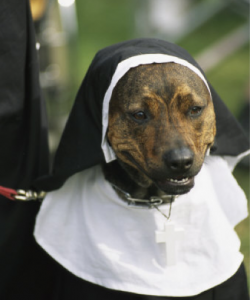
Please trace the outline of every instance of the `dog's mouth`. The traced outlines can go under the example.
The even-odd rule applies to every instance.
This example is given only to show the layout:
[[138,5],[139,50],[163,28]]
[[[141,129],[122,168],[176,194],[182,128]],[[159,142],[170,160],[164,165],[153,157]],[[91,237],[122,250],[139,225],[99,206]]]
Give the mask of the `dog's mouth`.
[[137,168],[137,170],[143,174],[149,179],[161,190],[168,195],[179,195],[188,193],[194,186],[194,178],[197,173],[195,174],[191,174],[194,176],[180,175],[175,175],[175,177],[171,178],[172,177],[167,177],[163,179],[159,179],[161,178],[157,176],[150,176],[137,162],[130,153],[126,152],[122,152]]
[[193,188],[194,184],[194,177],[182,177],[180,178],[167,178],[163,180],[156,181],[155,184],[162,190],[168,194],[177,195],[184,194],[188,192]]

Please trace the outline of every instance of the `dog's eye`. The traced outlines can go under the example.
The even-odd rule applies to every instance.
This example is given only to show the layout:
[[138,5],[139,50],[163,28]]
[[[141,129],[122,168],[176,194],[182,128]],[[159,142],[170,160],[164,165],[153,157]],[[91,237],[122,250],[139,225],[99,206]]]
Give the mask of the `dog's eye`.
[[200,115],[202,111],[202,107],[198,106],[193,106],[190,110],[189,112],[191,116],[196,116]]
[[137,112],[133,114],[133,118],[139,121],[141,121],[147,119],[147,118],[146,114],[142,111],[138,111],[140,112]]

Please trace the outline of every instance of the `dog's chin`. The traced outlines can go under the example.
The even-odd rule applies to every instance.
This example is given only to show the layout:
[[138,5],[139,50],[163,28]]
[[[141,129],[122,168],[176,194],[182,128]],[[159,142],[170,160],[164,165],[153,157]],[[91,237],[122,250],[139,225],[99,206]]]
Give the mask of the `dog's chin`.
[[165,193],[169,195],[180,195],[188,193],[194,186],[194,177],[184,177],[186,178],[178,179],[180,180],[168,178],[163,180],[159,180],[154,182],[157,187]]
[[136,181],[138,185],[142,187],[147,188],[153,185],[154,185],[160,190],[166,194],[169,195],[180,195],[188,193],[194,186],[194,180],[195,176],[185,177],[184,177],[177,179],[167,178],[155,180],[140,172],[137,173]]
[[161,180],[155,180],[151,179],[146,176],[141,174],[142,175],[137,177],[137,183],[142,187],[147,188],[150,186],[154,185],[160,190],[166,194],[169,195],[180,195],[188,193],[194,186],[194,176],[192,177],[185,177],[181,179],[176,179],[168,178]]

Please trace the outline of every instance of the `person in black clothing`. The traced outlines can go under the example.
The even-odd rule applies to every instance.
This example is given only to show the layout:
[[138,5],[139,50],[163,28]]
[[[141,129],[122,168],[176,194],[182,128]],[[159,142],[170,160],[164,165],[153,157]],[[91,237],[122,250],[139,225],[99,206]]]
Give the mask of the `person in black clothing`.
[[[32,189],[33,180],[49,172],[49,156],[47,136],[47,124],[45,104],[42,98],[39,83],[39,70],[34,30],[28,0],[2,0],[0,6],[0,118],[0,185],[6,187],[14,189]],[[42,291],[45,287],[41,285],[40,278],[43,267],[43,259],[39,257],[40,250],[36,244],[32,233],[36,214],[39,209],[40,204],[35,202],[24,203],[11,201],[0,195],[0,299],[25,299],[26,294],[28,299],[45,299],[44,296],[36,297],[31,290]]]

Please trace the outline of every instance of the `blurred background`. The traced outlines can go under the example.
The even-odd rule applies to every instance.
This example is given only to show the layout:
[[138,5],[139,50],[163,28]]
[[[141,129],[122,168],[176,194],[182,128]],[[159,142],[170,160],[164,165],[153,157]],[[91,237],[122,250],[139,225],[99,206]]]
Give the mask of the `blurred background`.
[[[60,137],[80,84],[96,52],[109,45],[129,39],[141,37],[158,37],[176,43],[186,49],[198,62],[206,73],[207,77],[236,118],[240,121],[249,137],[249,30],[249,0],[128,0],[124,1],[110,0],[30,0],[37,38],[37,46],[40,62],[40,80],[47,106],[49,123],[49,142],[53,161],[53,154],[57,147]],[[249,218],[236,227],[242,241],[242,251],[245,255],[245,261],[249,279],[250,278],[249,235]],[[234,174],[249,199],[249,160],[245,159],[235,170]]]

